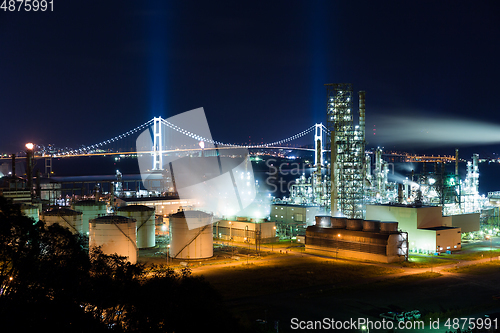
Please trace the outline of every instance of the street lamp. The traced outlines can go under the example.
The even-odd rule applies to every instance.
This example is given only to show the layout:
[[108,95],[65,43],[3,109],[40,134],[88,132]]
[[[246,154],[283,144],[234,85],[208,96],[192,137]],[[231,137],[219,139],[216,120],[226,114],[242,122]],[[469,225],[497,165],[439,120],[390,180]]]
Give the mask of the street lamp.
[[247,266],[249,262],[249,250],[250,246],[249,244],[250,244],[247,237],[246,238],[245,236],[244,241],[248,243],[247,256]]
[[486,238],[489,239],[490,243],[490,261],[492,261],[492,239],[491,235],[487,235]]
[[272,248],[272,253],[273,251],[273,247],[274,241],[276,237],[276,226],[273,226],[273,239],[271,244]]

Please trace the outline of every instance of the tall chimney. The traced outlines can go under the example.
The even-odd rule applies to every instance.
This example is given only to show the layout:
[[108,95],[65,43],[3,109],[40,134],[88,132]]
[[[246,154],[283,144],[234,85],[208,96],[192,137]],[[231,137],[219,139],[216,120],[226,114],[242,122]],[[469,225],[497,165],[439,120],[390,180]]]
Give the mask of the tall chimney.
[[11,155],[12,159],[12,171],[11,173],[12,177],[15,177],[16,173],[15,164],[16,163],[15,158],[16,160],[16,155],[14,154]]
[[27,178],[27,185],[28,189],[30,192],[31,195],[33,191],[33,161],[33,151],[32,149],[28,149],[26,150],[27,170],[26,174]]
[[365,140],[365,91],[360,91],[358,92],[359,100],[359,127],[363,141]]
[[338,209],[337,205],[338,197],[336,178],[336,171],[337,173],[336,167],[337,147],[335,139],[335,134],[332,130],[330,133],[331,139],[330,138],[331,144],[331,161],[330,166],[331,194],[330,198],[331,204],[331,215],[334,216]]

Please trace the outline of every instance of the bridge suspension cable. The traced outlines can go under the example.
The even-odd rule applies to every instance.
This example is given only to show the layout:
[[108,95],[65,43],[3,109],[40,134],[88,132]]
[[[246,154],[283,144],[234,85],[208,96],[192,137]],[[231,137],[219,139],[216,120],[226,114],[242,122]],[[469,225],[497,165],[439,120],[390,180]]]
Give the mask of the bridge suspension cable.
[[[262,148],[271,147],[286,143],[300,138],[314,131],[316,126],[314,125],[294,135],[284,139],[262,144],[254,145],[242,145],[225,143],[211,139],[203,137],[180,127],[160,117],[162,123],[169,128],[197,140],[213,144],[217,146],[235,147],[242,148]],[[101,142],[75,149],[69,150],[65,154],[71,155],[88,153],[106,145],[128,137],[145,129],[153,124],[154,118],[122,134]],[[325,131],[328,131],[324,125],[322,125]]]
[[178,126],[162,118],[162,123],[172,129],[176,131],[192,138],[198,140],[206,142],[211,143],[218,146],[224,146],[244,148],[262,148],[274,146],[280,144],[286,143],[304,136],[310,133],[315,129],[314,125],[303,131],[285,139],[269,143],[256,145],[242,145],[230,144],[206,138],[181,128]]
[[116,136],[113,138],[91,145],[77,149],[71,150],[66,154],[78,154],[85,153],[90,150],[94,150],[105,145],[119,140],[127,137],[141,130],[150,126],[153,121],[153,119],[151,119],[143,124],[132,129],[120,135]]

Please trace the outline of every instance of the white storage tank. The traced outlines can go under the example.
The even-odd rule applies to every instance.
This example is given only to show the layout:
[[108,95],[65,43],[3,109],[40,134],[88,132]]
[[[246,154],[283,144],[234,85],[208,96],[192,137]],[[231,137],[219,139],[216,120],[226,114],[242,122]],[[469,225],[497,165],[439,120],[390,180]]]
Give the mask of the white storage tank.
[[135,219],[137,223],[137,247],[141,249],[142,248],[150,248],[155,246],[155,208],[150,207],[143,205],[132,205],[128,206],[119,207],[116,212],[118,215],[127,217]]
[[83,228],[82,224],[82,213],[71,209],[65,208],[55,208],[41,213],[41,217],[42,221],[48,226],[56,223],[60,225],[69,229],[74,234],[78,233],[82,233]]
[[106,202],[89,199],[90,200],[85,200],[79,201],[73,204],[72,207],[74,210],[84,213],[82,218],[83,222],[83,227],[82,232],[87,235],[89,231],[89,224],[90,220],[95,218],[99,216],[107,215],[107,206]]
[[[188,259],[199,259],[213,257],[213,229],[212,222],[213,216],[209,214],[199,211],[182,211],[171,215],[169,221],[170,227],[170,237],[171,235],[169,254],[171,258]],[[198,228],[189,229],[186,221],[186,217],[190,219],[198,219],[197,224],[202,226]]]
[[123,216],[113,215],[103,216],[90,220],[89,237],[89,249],[97,246],[101,246],[103,253],[110,255],[115,253],[121,256],[127,257],[128,261],[134,265],[137,261],[136,228],[137,227],[135,219],[128,218]]

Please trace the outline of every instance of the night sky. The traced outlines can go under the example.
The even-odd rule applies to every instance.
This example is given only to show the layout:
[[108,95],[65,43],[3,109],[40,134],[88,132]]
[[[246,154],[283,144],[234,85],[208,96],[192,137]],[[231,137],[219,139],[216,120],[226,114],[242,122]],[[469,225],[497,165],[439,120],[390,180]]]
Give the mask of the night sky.
[[[463,141],[446,143],[447,147],[466,145],[467,138],[477,134],[453,127],[455,118],[472,125],[479,134],[484,133],[481,123],[487,123],[489,135],[478,143],[490,144],[483,151],[496,151],[500,136],[499,88],[500,68],[500,6],[497,1],[139,1],[72,1],[54,0],[54,12],[0,11],[0,152],[7,153],[21,150],[26,142],[74,147],[96,143],[127,131],[156,116],[168,117],[199,107],[205,108],[213,139],[225,142],[250,142],[273,141],[296,134],[317,122],[325,122],[325,83],[351,82],[355,91],[366,90],[367,134],[368,146],[383,145],[387,148],[429,148],[441,146],[428,132],[444,130]],[[405,141],[400,139],[407,129],[428,138],[420,143],[418,136]],[[397,136],[391,133],[395,123],[403,129]],[[425,124],[427,120],[436,127],[428,129]]]

